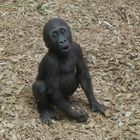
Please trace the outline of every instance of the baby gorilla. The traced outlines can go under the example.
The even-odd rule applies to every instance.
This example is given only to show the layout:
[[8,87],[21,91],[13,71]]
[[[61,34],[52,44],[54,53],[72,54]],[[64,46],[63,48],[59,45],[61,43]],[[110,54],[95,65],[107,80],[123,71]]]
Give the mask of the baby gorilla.
[[67,116],[76,120],[82,122],[86,121],[88,117],[84,111],[78,111],[74,110],[72,104],[68,101],[68,97],[73,94],[79,85],[80,84],[85,93],[92,111],[99,112],[102,114],[104,114],[106,107],[98,102],[95,97],[92,86],[91,78],[87,67],[84,61],[81,47],[77,43],[73,41],[70,29],[68,25],[64,20],[57,18],[48,21],[44,27],[43,34],[43,38],[45,43],[48,48],[48,53],[44,57],[39,65],[38,74],[35,82],[32,87],[34,96],[37,102],[37,107],[41,117],[42,122],[46,123],[46,124],[50,123],[52,119],[56,117],[54,110],[50,107],[53,105],[57,106],[61,111],[65,112]]

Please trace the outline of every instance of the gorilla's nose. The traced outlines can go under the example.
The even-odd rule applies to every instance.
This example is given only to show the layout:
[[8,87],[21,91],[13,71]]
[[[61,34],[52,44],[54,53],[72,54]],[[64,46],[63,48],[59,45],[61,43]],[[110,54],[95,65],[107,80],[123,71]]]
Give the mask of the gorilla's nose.
[[60,40],[59,43],[61,45],[67,44],[66,43],[67,40],[65,38],[64,40]]

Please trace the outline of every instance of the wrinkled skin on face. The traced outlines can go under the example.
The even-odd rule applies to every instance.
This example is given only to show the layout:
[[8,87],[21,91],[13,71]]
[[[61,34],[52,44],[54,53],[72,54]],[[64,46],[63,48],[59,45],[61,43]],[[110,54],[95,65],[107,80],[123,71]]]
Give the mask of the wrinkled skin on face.
[[54,19],[52,23],[52,20],[51,20],[45,25],[43,35],[44,40],[48,48],[51,49],[57,53],[62,54],[60,55],[65,55],[69,53],[71,50],[71,46],[72,40],[71,33],[69,27],[65,21],[61,20],[63,21],[57,20],[59,19]]

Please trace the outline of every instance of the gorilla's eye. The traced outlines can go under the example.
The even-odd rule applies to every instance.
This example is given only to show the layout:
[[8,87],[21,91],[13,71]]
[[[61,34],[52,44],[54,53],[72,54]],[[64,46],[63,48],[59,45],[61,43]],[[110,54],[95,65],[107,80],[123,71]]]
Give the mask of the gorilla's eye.
[[53,38],[57,38],[58,34],[55,30],[53,33],[52,31],[52,36]]
[[60,30],[61,34],[63,34],[67,31],[66,30],[65,28],[61,28]]

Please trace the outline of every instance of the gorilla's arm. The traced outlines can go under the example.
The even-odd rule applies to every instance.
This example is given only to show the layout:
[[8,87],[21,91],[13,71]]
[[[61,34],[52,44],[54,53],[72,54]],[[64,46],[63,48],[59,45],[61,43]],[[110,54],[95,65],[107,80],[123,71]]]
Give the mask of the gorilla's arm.
[[105,106],[101,104],[97,101],[95,96],[94,93],[92,84],[91,77],[89,73],[89,71],[84,61],[82,50],[78,44],[77,47],[77,52],[79,53],[77,53],[79,60],[77,64],[77,72],[79,76],[79,78],[80,84],[86,95],[89,102],[89,104],[90,106],[93,111],[99,112],[103,114],[105,112],[106,108]]
[[44,81],[45,79],[46,63],[46,61],[47,55],[45,55],[39,65],[38,70],[38,74],[36,78],[36,81]]

